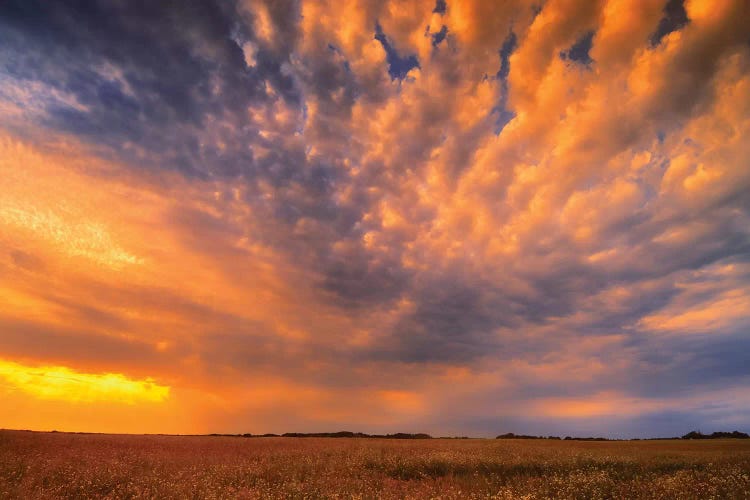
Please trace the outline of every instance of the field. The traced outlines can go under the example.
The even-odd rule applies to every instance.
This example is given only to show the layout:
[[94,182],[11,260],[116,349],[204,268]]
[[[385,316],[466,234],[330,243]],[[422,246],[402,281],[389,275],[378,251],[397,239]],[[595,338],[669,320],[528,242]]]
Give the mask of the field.
[[307,438],[267,438],[97,435],[0,431],[0,498],[373,498],[750,498],[750,441],[742,440],[593,442],[540,440],[441,439],[408,440]]

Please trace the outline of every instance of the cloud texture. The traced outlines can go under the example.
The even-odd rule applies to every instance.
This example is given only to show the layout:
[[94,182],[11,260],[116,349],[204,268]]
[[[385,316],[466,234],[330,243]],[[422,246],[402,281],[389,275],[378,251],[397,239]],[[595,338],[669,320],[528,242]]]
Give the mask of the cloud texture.
[[750,141],[750,7],[743,0],[615,0],[347,2],[254,0],[233,2],[77,2],[75,6],[19,1],[0,5],[0,357],[17,372],[45,365],[145,380],[170,388],[168,401],[116,403],[40,400],[13,376],[0,374],[0,390],[21,412],[0,408],[0,426],[143,432],[418,431],[482,435],[575,433],[640,436],[750,427]]

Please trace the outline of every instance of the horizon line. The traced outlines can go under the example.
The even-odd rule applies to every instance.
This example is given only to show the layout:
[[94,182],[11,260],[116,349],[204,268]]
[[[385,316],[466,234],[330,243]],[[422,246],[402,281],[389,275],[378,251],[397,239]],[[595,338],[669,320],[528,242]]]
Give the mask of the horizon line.
[[[493,437],[480,436],[450,435],[434,436],[428,433],[413,433],[397,432],[385,434],[371,434],[355,431],[314,432],[254,433],[221,433],[217,432],[188,434],[176,433],[161,433],[147,432],[141,433],[117,432],[49,430],[23,429],[0,428],[0,431],[61,434],[106,435],[133,436],[201,437],[261,438],[265,437],[294,438],[367,439],[415,440],[426,439],[474,439],[497,440],[524,440],[573,441],[577,440],[594,441],[631,441],[656,440],[748,439],[747,433],[738,430],[730,431],[715,431],[709,434],[705,434],[700,431],[693,430],[681,436],[672,436],[617,438],[611,438],[599,436],[562,436],[549,435],[545,436],[527,435],[511,433],[499,434]],[[716,434],[744,434],[744,436],[730,437],[710,437]],[[704,437],[688,438],[692,433]]]

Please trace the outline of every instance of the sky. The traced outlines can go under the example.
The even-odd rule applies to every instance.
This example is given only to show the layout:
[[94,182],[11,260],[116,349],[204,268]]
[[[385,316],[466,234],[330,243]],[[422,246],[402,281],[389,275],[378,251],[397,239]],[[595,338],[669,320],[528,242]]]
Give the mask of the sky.
[[502,0],[382,0],[101,1],[57,2],[9,0],[0,8],[0,428],[101,432],[234,433],[351,431],[493,436],[502,433],[623,437],[675,436],[693,431],[750,430],[750,81],[750,4],[744,0]]

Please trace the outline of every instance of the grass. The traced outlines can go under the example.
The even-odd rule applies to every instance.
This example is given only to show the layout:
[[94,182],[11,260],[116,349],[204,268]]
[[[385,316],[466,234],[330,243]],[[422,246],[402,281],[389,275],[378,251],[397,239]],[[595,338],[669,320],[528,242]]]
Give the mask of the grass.
[[750,443],[746,440],[592,442],[540,440],[406,440],[298,438],[250,438],[195,436],[134,436],[0,431],[0,498],[486,498],[750,498]]

